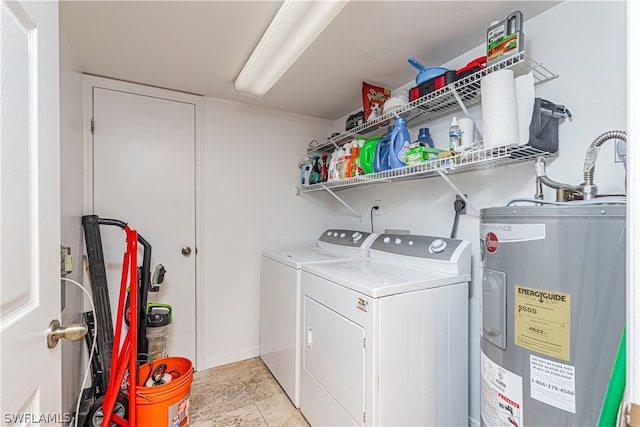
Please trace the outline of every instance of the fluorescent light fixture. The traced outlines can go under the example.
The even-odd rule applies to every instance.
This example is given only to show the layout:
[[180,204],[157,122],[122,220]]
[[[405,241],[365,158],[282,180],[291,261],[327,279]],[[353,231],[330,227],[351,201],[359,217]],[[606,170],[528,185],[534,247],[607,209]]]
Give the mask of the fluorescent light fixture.
[[319,0],[314,1],[302,0],[284,0],[277,13],[233,84],[233,92],[245,95],[260,98],[272,87],[346,5],[349,1]]

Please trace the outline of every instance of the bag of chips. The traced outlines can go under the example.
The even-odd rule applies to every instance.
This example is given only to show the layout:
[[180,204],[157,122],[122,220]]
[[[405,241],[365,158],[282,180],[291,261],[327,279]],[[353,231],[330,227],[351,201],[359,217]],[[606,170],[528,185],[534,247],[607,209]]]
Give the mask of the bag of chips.
[[390,90],[363,82],[362,88],[363,100],[363,106],[365,121],[372,121],[382,116],[383,112],[383,106],[386,100],[390,98],[391,94]]

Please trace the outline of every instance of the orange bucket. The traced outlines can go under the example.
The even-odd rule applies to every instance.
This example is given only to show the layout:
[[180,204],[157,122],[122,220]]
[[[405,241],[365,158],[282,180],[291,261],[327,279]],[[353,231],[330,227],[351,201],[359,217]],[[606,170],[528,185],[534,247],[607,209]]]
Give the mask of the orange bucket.
[[138,385],[136,399],[137,423],[138,427],[160,427],[164,426],[175,427],[182,427],[188,424],[190,412],[190,390],[193,378],[193,368],[192,363],[189,359],[180,357],[169,357],[156,360],[152,365],[148,363],[140,367],[138,378],[143,380],[150,376],[151,369],[155,369],[162,364],[166,365],[165,373],[172,375],[172,380],[160,385],[147,387],[143,384]]

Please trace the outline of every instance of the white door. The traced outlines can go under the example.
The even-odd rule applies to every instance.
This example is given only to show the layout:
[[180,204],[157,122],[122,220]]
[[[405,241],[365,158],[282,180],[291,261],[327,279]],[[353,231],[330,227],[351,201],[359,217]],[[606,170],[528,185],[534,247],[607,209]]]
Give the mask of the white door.
[[1,177],[0,236],[1,279],[0,286],[0,425],[15,423],[23,425],[58,423],[70,420],[70,414],[61,414],[61,346],[48,350],[46,338],[49,321],[60,318],[60,284],[59,133],[58,2],[1,2],[0,6],[0,133],[1,137],[0,166]]
[[[167,271],[159,293],[149,293],[149,300],[170,304],[173,308],[173,319],[168,340],[168,355],[186,357],[196,364],[196,329],[195,268],[196,258],[195,233],[195,104],[107,88],[93,87],[93,117],[94,121],[93,148],[93,212],[100,217],[117,219],[127,223],[152,245],[151,269],[161,263]],[[125,235],[121,228],[102,226],[101,232],[112,311],[115,319],[124,248]],[[143,253],[140,248],[139,265]]]

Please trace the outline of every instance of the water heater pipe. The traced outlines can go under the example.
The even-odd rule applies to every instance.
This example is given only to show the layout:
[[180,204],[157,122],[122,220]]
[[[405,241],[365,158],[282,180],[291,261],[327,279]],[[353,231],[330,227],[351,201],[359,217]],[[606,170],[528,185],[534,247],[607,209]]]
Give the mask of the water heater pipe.
[[597,193],[597,187],[594,183],[594,176],[595,164],[600,146],[606,141],[612,139],[619,139],[627,141],[627,135],[626,131],[615,130],[611,131],[605,132],[598,136],[590,145],[585,156],[585,160],[583,169],[584,173],[584,182],[583,187],[584,199],[588,199],[595,198]]
[[541,156],[536,159],[535,167],[536,177],[536,191],[535,198],[540,200],[543,198],[542,189],[542,184],[554,189],[559,190],[566,190],[579,193],[582,191],[580,187],[568,184],[561,183],[553,180],[549,178],[546,174],[546,165],[544,157]]

